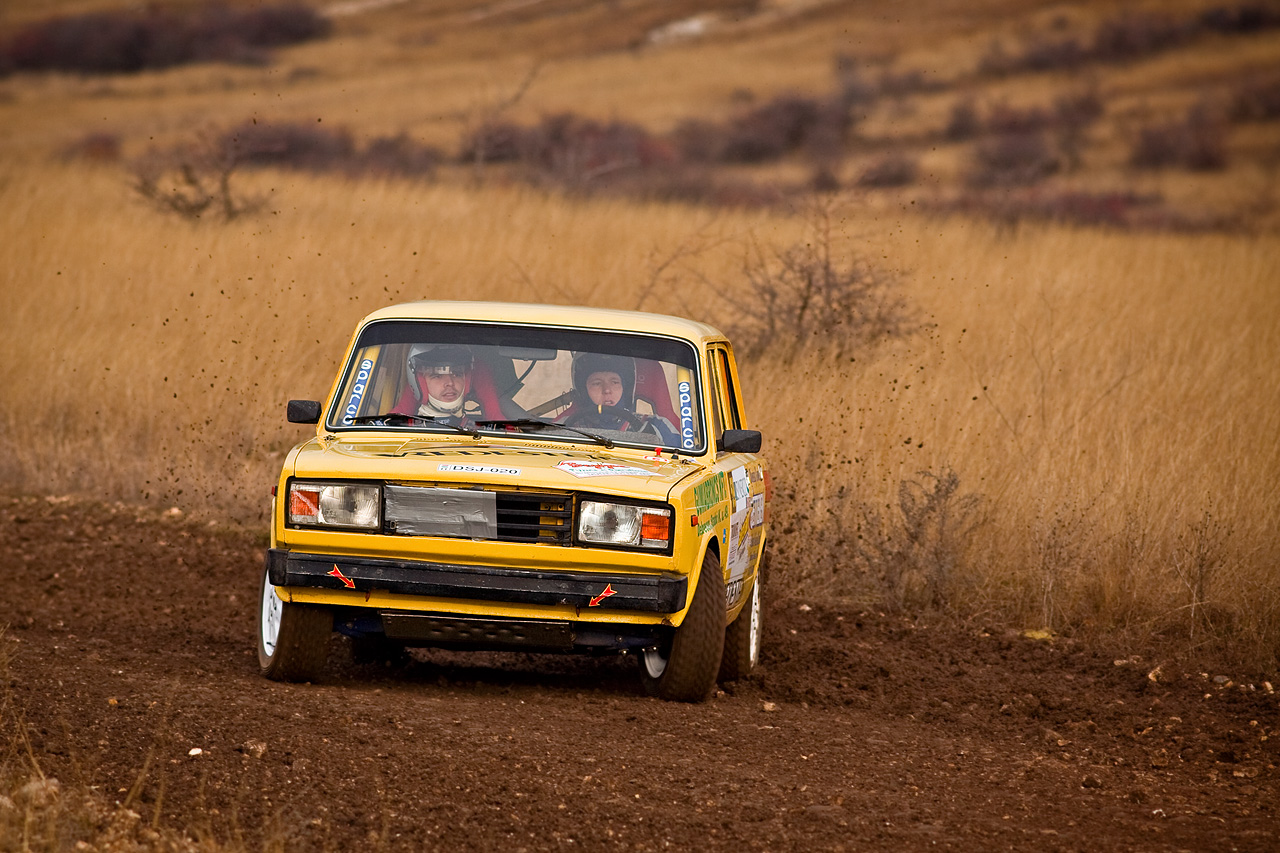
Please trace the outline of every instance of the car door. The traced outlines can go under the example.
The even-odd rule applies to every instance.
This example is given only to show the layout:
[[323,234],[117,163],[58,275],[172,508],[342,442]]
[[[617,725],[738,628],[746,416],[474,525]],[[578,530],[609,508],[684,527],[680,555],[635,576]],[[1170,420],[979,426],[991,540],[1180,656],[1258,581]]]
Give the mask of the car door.
[[758,570],[765,533],[765,492],[766,466],[760,454],[724,451],[721,442],[726,429],[747,429],[737,378],[736,365],[727,343],[713,344],[708,350],[710,373],[710,414],[712,437],[717,446],[716,471],[726,478],[730,502],[729,524],[722,532],[721,552],[727,592],[727,605],[731,611],[738,606]]

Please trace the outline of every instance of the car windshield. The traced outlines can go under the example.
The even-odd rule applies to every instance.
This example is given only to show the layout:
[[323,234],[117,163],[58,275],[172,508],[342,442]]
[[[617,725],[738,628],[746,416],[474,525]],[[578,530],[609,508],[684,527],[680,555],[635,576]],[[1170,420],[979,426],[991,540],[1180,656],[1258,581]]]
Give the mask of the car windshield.
[[381,430],[501,434],[521,433],[576,442],[654,447],[699,454],[704,449],[696,349],[689,342],[663,336],[589,330],[433,321],[378,321],[363,328],[326,423],[334,430]]

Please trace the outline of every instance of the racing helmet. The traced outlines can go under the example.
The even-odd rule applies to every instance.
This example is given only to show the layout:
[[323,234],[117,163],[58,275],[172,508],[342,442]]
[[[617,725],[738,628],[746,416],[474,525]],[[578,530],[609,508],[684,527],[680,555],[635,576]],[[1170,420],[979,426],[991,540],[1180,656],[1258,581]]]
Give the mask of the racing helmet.
[[419,403],[422,403],[423,389],[419,373],[467,375],[474,366],[474,358],[470,349],[464,345],[448,344],[420,344],[411,346],[406,362],[406,374],[408,383]]
[[588,352],[580,352],[574,354],[571,367],[572,382],[575,399],[580,405],[590,408],[594,408],[587,391],[587,380],[595,372],[614,372],[620,377],[623,387],[623,394],[617,406],[629,410],[634,409],[634,395],[636,375],[635,361],[632,357]]

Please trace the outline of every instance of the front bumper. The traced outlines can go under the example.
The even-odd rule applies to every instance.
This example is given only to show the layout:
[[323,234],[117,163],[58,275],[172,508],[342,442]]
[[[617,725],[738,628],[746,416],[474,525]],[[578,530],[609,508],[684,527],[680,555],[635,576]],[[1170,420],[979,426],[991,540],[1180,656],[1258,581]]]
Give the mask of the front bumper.
[[675,574],[642,575],[611,572],[557,572],[472,566],[431,562],[326,556],[271,548],[266,553],[266,566],[270,582],[277,586],[365,592],[379,591],[436,598],[451,598],[528,605],[566,605],[581,609],[600,609],[672,614],[683,609],[687,603],[688,577]]

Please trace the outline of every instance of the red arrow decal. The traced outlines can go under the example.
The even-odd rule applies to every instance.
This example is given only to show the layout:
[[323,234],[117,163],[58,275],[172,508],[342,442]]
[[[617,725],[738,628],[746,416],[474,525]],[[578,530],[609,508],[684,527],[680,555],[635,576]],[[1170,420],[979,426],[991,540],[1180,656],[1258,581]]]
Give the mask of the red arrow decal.
[[333,576],[341,580],[346,587],[349,588],[354,589],[355,585],[353,581],[344,575],[336,564],[334,564],[333,570],[327,573],[329,576]]
[[597,596],[590,599],[589,606],[599,606],[602,600],[617,593],[612,589],[611,584],[607,584],[605,589]]

